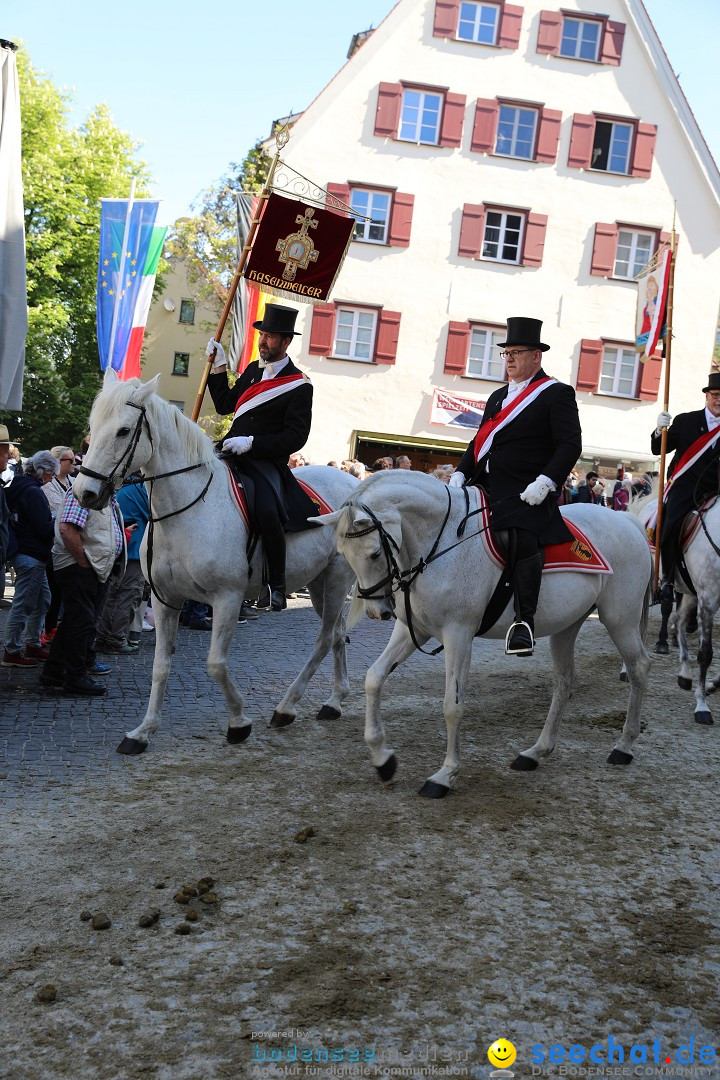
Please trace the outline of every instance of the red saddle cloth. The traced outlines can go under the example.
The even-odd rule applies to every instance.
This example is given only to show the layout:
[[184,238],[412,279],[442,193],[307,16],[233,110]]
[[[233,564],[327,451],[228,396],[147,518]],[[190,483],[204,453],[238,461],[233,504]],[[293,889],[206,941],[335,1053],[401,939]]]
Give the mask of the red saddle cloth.
[[[241,483],[231,469],[226,465],[228,477],[232,494],[247,529],[251,529],[246,497]],[[298,479],[299,484],[317,508],[317,516],[333,513],[332,507],[305,482]]]
[[[563,515],[565,524],[573,535],[573,539],[564,543],[545,546],[543,573],[572,571],[582,573],[613,574],[612,568],[600,551],[587,537],[577,525]],[[483,529],[483,540],[488,554],[498,567],[505,566],[505,558],[490,527],[490,515],[484,493],[479,489],[475,489],[478,496]]]

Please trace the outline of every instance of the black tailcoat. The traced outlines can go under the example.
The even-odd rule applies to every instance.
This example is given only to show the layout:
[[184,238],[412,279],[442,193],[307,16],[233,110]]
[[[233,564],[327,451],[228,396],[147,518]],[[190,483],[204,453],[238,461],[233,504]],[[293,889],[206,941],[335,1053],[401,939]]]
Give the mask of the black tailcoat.
[[[498,529],[517,527],[535,533],[542,544],[562,543],[573,537],[564,523],[557,505],[557,497],[565,481],[581,454],[582,438],[575,393],[571,386],[558,382],[547,388],[514,419],[495,435],[489,452],[475,465],[472,440],[457,467],[470,481],[486,489],[493,512],[493,526]],[[530,506],[518,498],[519,494],[542,473],[556,483],[557,493],[552,493],[538,506]],[[485,407],[482,424],[496,416],[505,403],[509,386],[505,385],[491,394]],[[531,383],[546,377],[542,369],[532,378]]]
[[[663,510],[662,542],[677,530],[685,516],[707,497],[718,492],[718,463],[720,459],[720,439],[713,449],[707,448],[696,463],[671,485]],[[708,431],[705,408],[678,415],[669,427],[667,437],[667,449],[675,452],[667,474],[672,475],[682,454],[702,435]],[[661,435],[653,432],[651,439],[651,452],[657,456],[661,451]]]

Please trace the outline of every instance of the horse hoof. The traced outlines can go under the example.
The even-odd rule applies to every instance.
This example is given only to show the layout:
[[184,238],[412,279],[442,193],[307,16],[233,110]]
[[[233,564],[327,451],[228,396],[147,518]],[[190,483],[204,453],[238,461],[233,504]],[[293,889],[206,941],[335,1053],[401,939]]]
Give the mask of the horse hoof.
[[125,755],[138,755],[143,753],[147,747],[147,742],[145,742],[126,736],[116,748],[116,752]]
[[419,791],[419,795],[427,798],[436,799],[444,798],[449,792],[449,787],[442,785],[428,779]]
[[692,691],[692,680],[679,675],[677,680],[679,688],[688,691]]
[[694,717],[696,723],[704,725],[713,725],[714,723],[713,717],[709,711],[704,710],[702,711],[695,712]]
[[521,754],[511,763],[510,768],[516,771],[534,771],[538,766],[538,762],[530,757]]
[[244,742],[250,734],[253,726],[249,724],[242,727],[229,727],[227,731],[227,742],[230,744],[238,744]]
[[628,675],[626,671],[622,671],[619,675],[619,680],[623,682],[627,682],[628,680]]
[[273,728],[282,728],[291,725],[294,721],[295,717],[290,714],[286,714],[275,711],[271,719],[269,726]]
[[316,718],[318,720],[337,720],[341,715],[340,710],[328,705],[323,705],[318,712]]
[[608,763],[615,765],[627,765],[631,763],[633,759],[633,755],[618,749],[614,747],[607,759]]
[[669,655],[669,646],[666,642],[662,642],[658,641],[654,648],[654,653],[658,655]]
[[383,765],[375,767],[378,775],[383,782],[389,782],[393,777],[397,769],[397,760],[394,754],[392,754]]

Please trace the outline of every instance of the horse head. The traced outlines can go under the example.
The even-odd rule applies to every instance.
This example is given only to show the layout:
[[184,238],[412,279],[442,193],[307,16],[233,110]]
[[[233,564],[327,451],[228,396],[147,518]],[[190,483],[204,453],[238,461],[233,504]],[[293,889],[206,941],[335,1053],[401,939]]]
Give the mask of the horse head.
[[107,368],[102,389],[95,399],[90,416],[90,446],[73,487],[73,492],[82,506],[88,509],[101,509],[106,506],[113,491],[119,488],[126,476],[143,468],[153,455],[154,449],[152,436],[146,413],[150,398],[156,393],[159,376],[144,384],[136,379],[121,382],[112,368]]
[[[357,596],[364,604],[366,614],[373,619],[389,620],[394,614],[394,598],[399,572],[397,560],[402,541],[401,518],[397,509],[391,506],[382,510],[382,520],[362,499],[360,493],[333,514],[312,519],[324,525],[336,525],[336,544],[338,551],[348,562],[357,577]],[[354,621],[352,609],[348,623]]]

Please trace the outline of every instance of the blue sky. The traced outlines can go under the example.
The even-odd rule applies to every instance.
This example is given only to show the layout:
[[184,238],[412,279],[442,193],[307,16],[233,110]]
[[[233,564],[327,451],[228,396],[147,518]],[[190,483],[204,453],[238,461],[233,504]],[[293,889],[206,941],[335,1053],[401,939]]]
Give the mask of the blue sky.
[[[72,122],[80,123],[97,103],[107,103],[118,126],[143,143],[137,156],[148,163],[155,181],[153,194],[162,200],[157,222],[168,223],[186,212],[200,192],[223,174],[230,161],[240,161],[257,138],[268,134],[273,119],[305,108],[343,63],[353,34],[379,24],[392,6],[392,0],[273,0],[265,5],[237,0],[225,5],[200,5],[194,0],[127,0],[100,13],[96,3],[83,0],[1,0],[0,37],[24,42],[34,66],[73,94]],[[645,0],[645,4],[715,159],[720,163],[720,120],[713,84],[720,19],[718,0],[694,0],[679,6],[675,0]],[[270,13],[266,20],[254,13],[266,10]]]

